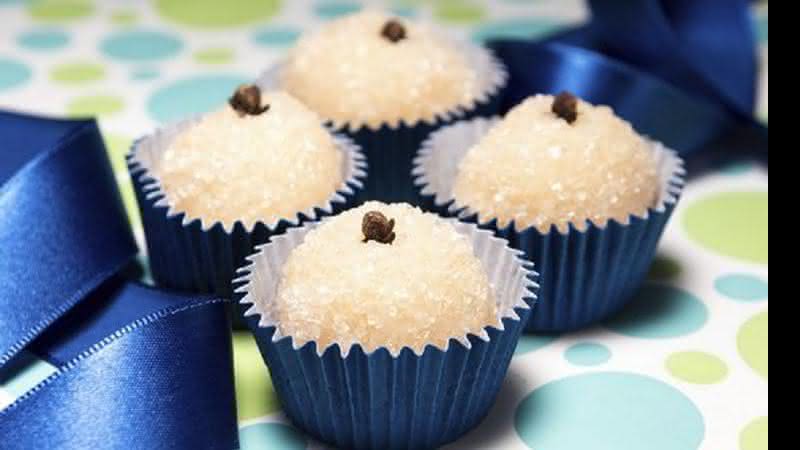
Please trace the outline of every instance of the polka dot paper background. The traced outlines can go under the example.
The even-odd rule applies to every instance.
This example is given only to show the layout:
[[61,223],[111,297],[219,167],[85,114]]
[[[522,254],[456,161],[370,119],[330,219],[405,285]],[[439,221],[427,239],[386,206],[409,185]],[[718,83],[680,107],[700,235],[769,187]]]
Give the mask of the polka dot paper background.
[[[448,449],[633,450],[766,450],[768,446],[768,390],[769,204],[767,171],[757,166],[738,163],[692,180],[667,232],[650,278],[630,307],[620,315],[591,330],[564,336],[525,336],[520,343],[496,407],[480,427]],[[349,0],[108,0],[0,0],[0,107],[57,116],[98,116],[119,183],[140,243],[143,235],[123,157],[133,140],[167,122],[220,106],[237,84],[255,78],[260,71],[277,60],[301,33],[333,18],[375,3],[400,15],[436,22],[456,36],[477,41],[498,36],[528,36],[547,33],[586,20],[587,11],[581,0],[391,0],[370,2]],[[236,377],[243,449],[323,449],[286,423],[254,341],[245,332],[235,335]],[[28,354],[26,364],[15,374],[0,374],[0,408],[53,372],[54,367]],[[758,117],[768,118],[768,7],[764,4],[753,9],[753,21],[764,66]]]

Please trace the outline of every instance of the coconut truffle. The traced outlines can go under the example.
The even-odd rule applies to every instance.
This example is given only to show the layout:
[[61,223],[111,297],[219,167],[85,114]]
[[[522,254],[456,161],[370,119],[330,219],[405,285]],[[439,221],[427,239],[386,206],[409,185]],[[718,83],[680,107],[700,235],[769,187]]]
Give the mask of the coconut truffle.
[[648,141],[636,133],[631,124],[616,116],[610,107],[592,105],[564,93],[559,98],[543,95],[530,98],[509,112],[465,157],[460,164],[453,190],[457,203],[468,206],[484,219],[498,218],[502,227],[514,221],[519,230],[533,226],[543,233],[548,232],[553,225],[565,233],[572,223],[578,230],[586,230],[587,220],[603,227],[611,218],[626,224],[631,215],[642,215],[657,202],[660,184],[655,156]]
[[328,23],[316,33],[302,38],[290,53],[281,75],[282,87],[339,127],[349,126],[355,130],[366,124],[374,129],[384,124],[396,125],[403,121],[410,125],[423,121],[429,121],[460,106],[472,107],[481,90],[477,72],[470,64],[464,51],[426,26],[395,18],[373,11],[366,11]]
[[272,224],[283,218],[293,219],[300,212],[327,203],[342,182],[342,153],[337,147],[330,133],[323,126],[319,117],[294,98],[282,92],[260,92],[260,105],[252,101],[248,110],[246,97],[237,105],[238,93],[225,108],[207,115],[198,123],[176,137],[163,155],[156,172],[166,196],[176,211],[182,211],[192,218],[201,218],[207,223],[222,222],[227,228],[240,221],[248,227],[258,222]]
[[338,342],[346,352],[352,344],[359,343],[368,352],[384,346],[395,355],[406,346],[421,354],[428,344],[444,348],[451,338],[460,338],[469,333],[480,334],[484,327],[498,324],[497,307],[486,273],[480,261],[474,254],[471,242],[446,222],[409,205],[370,202],[326,221],[316,229],[307,234],[303,243],[293,250],[284,268],[276,299],[270,307],[282,333],[293,338],[297,345],[316,340],[319,350]]

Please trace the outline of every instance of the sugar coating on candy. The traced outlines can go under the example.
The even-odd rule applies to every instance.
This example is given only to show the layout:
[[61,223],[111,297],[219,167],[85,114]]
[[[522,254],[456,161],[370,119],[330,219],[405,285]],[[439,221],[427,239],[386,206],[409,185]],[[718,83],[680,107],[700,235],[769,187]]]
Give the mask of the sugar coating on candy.
[[342,181],[342,156],[329,132],[321,124],[321,119],[301,103],[287,94],[278,92],[263,92],[261,101],[270,108],[259,115],[241,115],[229,105],[204,117],[199,123],[177,136],[162,156],[157,173],[166,196],[176,210],[186,212],[191,218],[201,218],[210,222],[220,221],[228,227],[239,221],[249,227],[258,222],[272,224],[283,218],[294,219],[297,213],[325,203],[331,198]]
[[542,95],[528,99],[508,113],[462,160],[453,190],[457,202],[478,212],[482,219],[498,218],[502,227],[514,220],[518,230],[533,226],[546,233],[553,224],[564,233],[571,222],[580,230],[585,229],[587,220],[603,227],[611,218],[626,224],[631,215],[643,215],[649,207],[654,207],[660,190],[659,175],[655,156],[648,141],[636,133],[630,124],[616,116],[611,108],[578,101],[578,118],[572,123],[553,112],[555,97]]
[[[316,33],[302,38],[291,52],[281,75],[283,87],[339,127],[349,125],[353,130],[365,125],[376,128],[384,124],[396,125],[403,121],[408,124],[433,120],[439,115],[450,111],[459,106],[472,105],[481,92],[477,71],[473,68],[462,50],[427,27],[372,11],[365,11],[329,23]],[[403,34],[397,25],[401,25]]]
[[[480,334],[485,326],[498,324],[497,308],[487,275],[480,261],[474,254],[470,240],[440,218],[405,204],[388,204],[370,202],[328,220],[306,235],[304,242],[293,250],[284,268],[276,299],[270,306],[282,333],[293,338],[298,345],[315,340],[321,349],[338,342],[345,351],[357,342],[368,352],[384,346],[396,355],[406,345],[420,354],[428,343],[444,349],[449,339],[462,337],[469,333]],[[373,211],[381,212],[388,220],[394,219],[395,239],[390,244],[366,240],[362,231],[364,215]]]

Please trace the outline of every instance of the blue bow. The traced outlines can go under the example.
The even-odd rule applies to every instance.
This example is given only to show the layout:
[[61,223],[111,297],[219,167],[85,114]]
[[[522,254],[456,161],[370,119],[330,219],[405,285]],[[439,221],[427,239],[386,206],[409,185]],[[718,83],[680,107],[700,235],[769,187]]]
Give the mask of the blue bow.
[[753,120],[757,74],[756,47],[747,0],[589,0],[594,19],[587,25],[564,33],[542,42],[501,40],[490,44],[509,67],[512,79],[502,109],[508,109],[530,95],[568,90],[595,103],[610,105],[642,133],[658,139],[686,156],[691,156],[735,132],[738,143],[758,150],[763,158],[768,154],[768,130]]
[[238,446],[230,334],[225,301],[191,298],[157,291],[122,280],[120,274],[137,252],[98,129],[93,121],[49,120],[0,112],[0,369],[12,372],[22,350],[32,353],[58,367],[58,371],[0,413],[0,437],[3,449],[59,448],[66,449],[106,448],[115,449],[219,448],[229,450]]

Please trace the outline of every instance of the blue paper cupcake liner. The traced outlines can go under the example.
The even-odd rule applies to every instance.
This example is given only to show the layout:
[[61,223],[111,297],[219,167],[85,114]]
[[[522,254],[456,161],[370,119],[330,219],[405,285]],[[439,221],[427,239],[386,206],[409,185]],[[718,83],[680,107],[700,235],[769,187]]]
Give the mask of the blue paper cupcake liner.
[[[480,117],[490,117],[498,114],[501,106],[501,94],[507,84],[509,76],[505,65],[488,49],[471,45],[461,45],[464,51],[477,68],[481,76],[483,90],[471,104],[458,106],[437,116],[429,121],[387,123],[377,127],[353,123],[341,126],[338,131],[351,137],[362,149],[367,159],[370,169],[365,185],[358,198],[359,203],[369,200],[376,200],[388,203],[406,202],[417,206],[420,200],[412,180],[409,176],[414,158],[423,141],[433,132],[458,120]],[[264,90],[280,89],[281,84],[280,77],[282,65],[278,64],[265,72],[255,83]]]
[[511,246],[524,252],[525,257],[537,264],[541,286],[536,313],[529,323],[526,332],[562,332],[580,329],[602,321],[622,309],[634,295],[645,279],[653,260],[663,232],[679,200],[684,182],[683,162],[674,152],[653,141],[652,146],[658,162],[662,183],[658,204],[641,217],[632,215],[627,224],[612,220],[602,227],[590,222],[583,231],[571,225],[566,233],[553,227],[545,234],[533,226],[519,231],[513,223],[501,228],[497,218],[486,219],[465,205],[457,204],[451,192],[460,162],[466,154],[499,119],[495,118],[460,122],[437,132],[423,145],[412,172],[424,208],[448,217],[456,217],[465,222],[475,224],[509,241]]
[[136,142],[128,156],[128,165],[141,213],[153,278],[159,286],[189,292],[214,294],[224,298],[233,298],[232,280],[236,277],[236,269],[243,265],[256,246],[267,242],[274,236],[282,234],[288,229],[340,212],[353,206],[356,201],[357,192],[362,188],[367,169],[364,157],[359,148],[348,138],[334,135],[337,148],[344,154],[343,167],[344,180],[337,191],[325,204],[300,212],[294,217],[282,219],[276,223],[259,222],[250,227],[238,221],[230,228],[219,222],[190,217],[184,212],[173,208],[161,188],[155,171],[162,155],[176,135],[196,123],[198,118],[170,126]]
[[289,419],[299,428],[318,440],[349,449],[416,449],[435,448],[457,439],[481,422],[496,399],[520,336],[532,312],[537,287],[531,263],[521,258],[521,253],[508,247],[506,242],[473,225],[451,221],[458,231],[470,237],[497,296],[501,324],[485,328],[480,336],[470,334],[451,339],[445,349],[429,346],[420,354],[407,347],[393,355],[386,347],[367,353],[359,344],[343,349],[339,343],[320,349],[316,342],[300,344],[282,333],[269,305],[276,293],[283,267],[291,252],[317,224],[291,230],[259,249],[259,253],[249,258],[252,264],[241,270],[240,286],[237,290],[241,305],[249,308],[245,316],[271,374],[273,384]]

